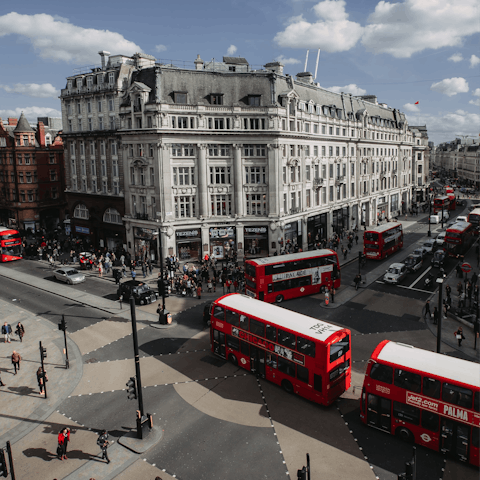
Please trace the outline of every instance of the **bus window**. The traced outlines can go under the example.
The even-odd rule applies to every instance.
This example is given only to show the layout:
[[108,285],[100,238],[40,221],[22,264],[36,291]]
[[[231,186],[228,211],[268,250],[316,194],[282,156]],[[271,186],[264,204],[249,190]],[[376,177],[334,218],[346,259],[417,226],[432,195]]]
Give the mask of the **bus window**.
[[330,346],[330,364],[336,360],[342,356],[350,350],[350,339],[349,335],[347,335],[339,341],[331,345]]
[[333,370],[331,371],[329,375],[330,381],[332,381],[339,377],[341,375],[346,371],[347,371],[350,365],[350,361],[348,358],[348,360],[344,362],[339,365]]
[[246,275],[250,276],[251,277],[255,278],[256,271],[255,266],[252,265],[247,263],[245,266],[245,271]]
[[378,233],[372,232],[365,232],[365,240],[369,241],[373,241],[377,242],[379,238]]
[[276,327],[274,327],[270,325],[267,324],[266,327],[266,331],[265,338],[273,342],[276,342],[277,340],[277,334]]
[[240,342],[238,338],[230,336],[231,335],[226,335],[226,340],[227,346],[234,350],[239,351],[240,349]]
[[480,392],[475,392],[474,403],[474,409],[476,412],[480,412]]
[[308,368],[304,367],[300,365],[297,365],[297,379],[303,382],[308,384],[309,382],[309,373]]
[[472,446],[476,448],[479,448],[480,444],[480,428],[472,427]]
[[214,306],[213,317],[219,320],[224,321],[225,319],[225,312],[223,308],[223,307],[216,305]]
[[240,315],[239,322],[239,327],[247,331],[249,330],[249,321],[248,317],[244,315]]
[[264,329],[264,325],[263,323],[253,319],[250,319],[250,332],[256,335],[263,337],[265,336]]
[[433,432],[437,432],[438,431],[439,423],[439,416],[436,414],[432,412],[426,411],[428,410],[423,410],[421,416],[421,425],[425,428]]
[[432,398],[439,399],[440,397],[440,388],[441,384],[439,380],[434,379],[426,377],[424,377],[423,380],[423,394]]
[[393,368],[389,366],[377,363],[372,366],[370,373],[370,377],[375,380],[388,384],[392,384],[393,380]]
[[278,343],[286,347],[293,349],[295,348],[296,341],[295,334],[284,331],[280,329],[278,329]]
[[250,354],[249,344],[246,342],[242,341],[240,344],[240,350],[243,355],[249,356]]
[[278,357],[278,370],[292,377],[295,377],[295,364],[281,357]]
[[399,387],[416,393],[420,393],[421,389],[421,376],[405,370],[399,369],[395,369],[394,384]]
[[314,375],[314,389],[319,392],[322,392],[322,379],[321,375],[315,374]]
[[272,293],[273,291],[273,284],[268,284],[267,289],[267,293]]
[[272,354],[268,353],[267,356],[267,366],[271,367],[272,368],[277,369],[277,365],[278,363],[276,354]]
[[395,417],[410,423],[417,425],[419,424],[420,416],[420,409],[400,402],[394,401],[393,404],[393,414]]
[[239,321],[239,314],[236,312],[230,310],[226,310],[225,313],[226,322],[230,324],[235,326],[239,326],[240,322]]
[[313,358],[315,357],[315,342],[311,340],[304,338],[300,336],[297,336],[297,351],[301,352]]
[[471,390],[463,388],[459,386],[446,383],[443,383],[442,394],[442,400],[448,403],[451,403],[463,407],[468,408],[472,408],[473,394]]

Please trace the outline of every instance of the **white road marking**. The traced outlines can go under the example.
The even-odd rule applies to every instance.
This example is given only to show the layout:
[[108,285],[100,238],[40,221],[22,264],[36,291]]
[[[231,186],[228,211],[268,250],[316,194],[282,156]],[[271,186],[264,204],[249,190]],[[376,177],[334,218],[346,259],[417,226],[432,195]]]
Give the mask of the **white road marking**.
[[418,283],[432,268],[432,266],[430,266],[430,267],[426,269],[424,273],[413,282],[409,287],[411,288],[415,286],[417,282]]

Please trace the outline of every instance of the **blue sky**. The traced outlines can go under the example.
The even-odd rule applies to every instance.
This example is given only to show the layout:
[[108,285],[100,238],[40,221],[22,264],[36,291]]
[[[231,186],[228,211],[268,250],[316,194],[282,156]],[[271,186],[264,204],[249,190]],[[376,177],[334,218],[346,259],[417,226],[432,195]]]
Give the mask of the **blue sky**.
[[69,2],[23,0],[10,11],[4,9],[0,17],[0,117],[18,116],[22,110],[32,122],[39,116],[60,116],[59,89],[65,87],[66,77],[73,74],[76,67],[99,64],[98,50],[106,50],[114,54],[130,54],[140,51],[153,55],[158,59],[193,62],[198,53],[204,60],[219,59],[226,55],[244,56],[251,65],[260,66],[276,58],[285,62],[285,72],[293,75],[304,70],[306,51],[310,49],[307,70],[314,72],[317,50],[321,50],[316,81],[324,88],[356,94],[375,94],[381,102],[405,112],[411,125],[427,125],[430,139],[436,143],[453,140],[457,135],[472,135],[478,142],[480,130],[480,9],[478,0],[406,0],[392,3],[372,0],[262,0],[158,1],[114,2],[110,0]]

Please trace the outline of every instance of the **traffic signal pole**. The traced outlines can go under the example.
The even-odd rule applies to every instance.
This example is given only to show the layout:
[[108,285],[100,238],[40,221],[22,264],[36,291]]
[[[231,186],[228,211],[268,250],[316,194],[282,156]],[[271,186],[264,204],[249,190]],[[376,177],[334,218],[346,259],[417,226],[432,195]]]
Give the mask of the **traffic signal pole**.
[[133,296],[130,296],[130,303],[131,315],[133,338],[134,349],[135,367],[137,387],[138,404],[141,417],[145,416],[144,415],[143,397],[142,388],[139,357],[138,344],[137,330],[136,321],[135,300]]
[[11,480],[15,480],[14,466],[13,461],[13,456],[12,454],[10,441],[7,441],[6,444],[7,454],[8,452],[10,470]]
[[47,355],[46,352],[46,347],[42,347],[42,343],[43,342],[39,341],[40,357],[41,361],[42,375],[43,386],[45,395],[45,399],[47,398],[46,379],[46,377],[44,365],[44,357],[45,359]]
[[59,330],[62,330],[64,334],[64,352],[66,356],[66,369],[69,369],[69,363],[68,350],[66,332],[67,327],[65,319],[63,313],[62,315],[62,319],[60,323],[58,324]]

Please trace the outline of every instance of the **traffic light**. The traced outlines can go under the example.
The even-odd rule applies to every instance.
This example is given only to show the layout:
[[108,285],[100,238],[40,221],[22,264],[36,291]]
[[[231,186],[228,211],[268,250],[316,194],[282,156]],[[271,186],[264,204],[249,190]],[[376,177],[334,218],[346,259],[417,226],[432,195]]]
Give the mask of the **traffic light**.
[[0,475],[4,477],[7,477],[8,475],[8,470],[5,455],[5,451],[2,447],[0,450]]
[[305,466],[302,469],[298,470],[297,471],[297,480],[307,480],[307,470]]
[[130,377],[129,381],[127,383],[126,382],[128,399],[137,399],[137,394],[136,381],[135,377]]
[[58,325],[58,329],[62,331],[66,331],[66,322],[64,317],[62,314],[62,319],[60,323]]
[[41,359],[46,359],[47,357],[47,348],[45,347],[41,347],[40,350]]

